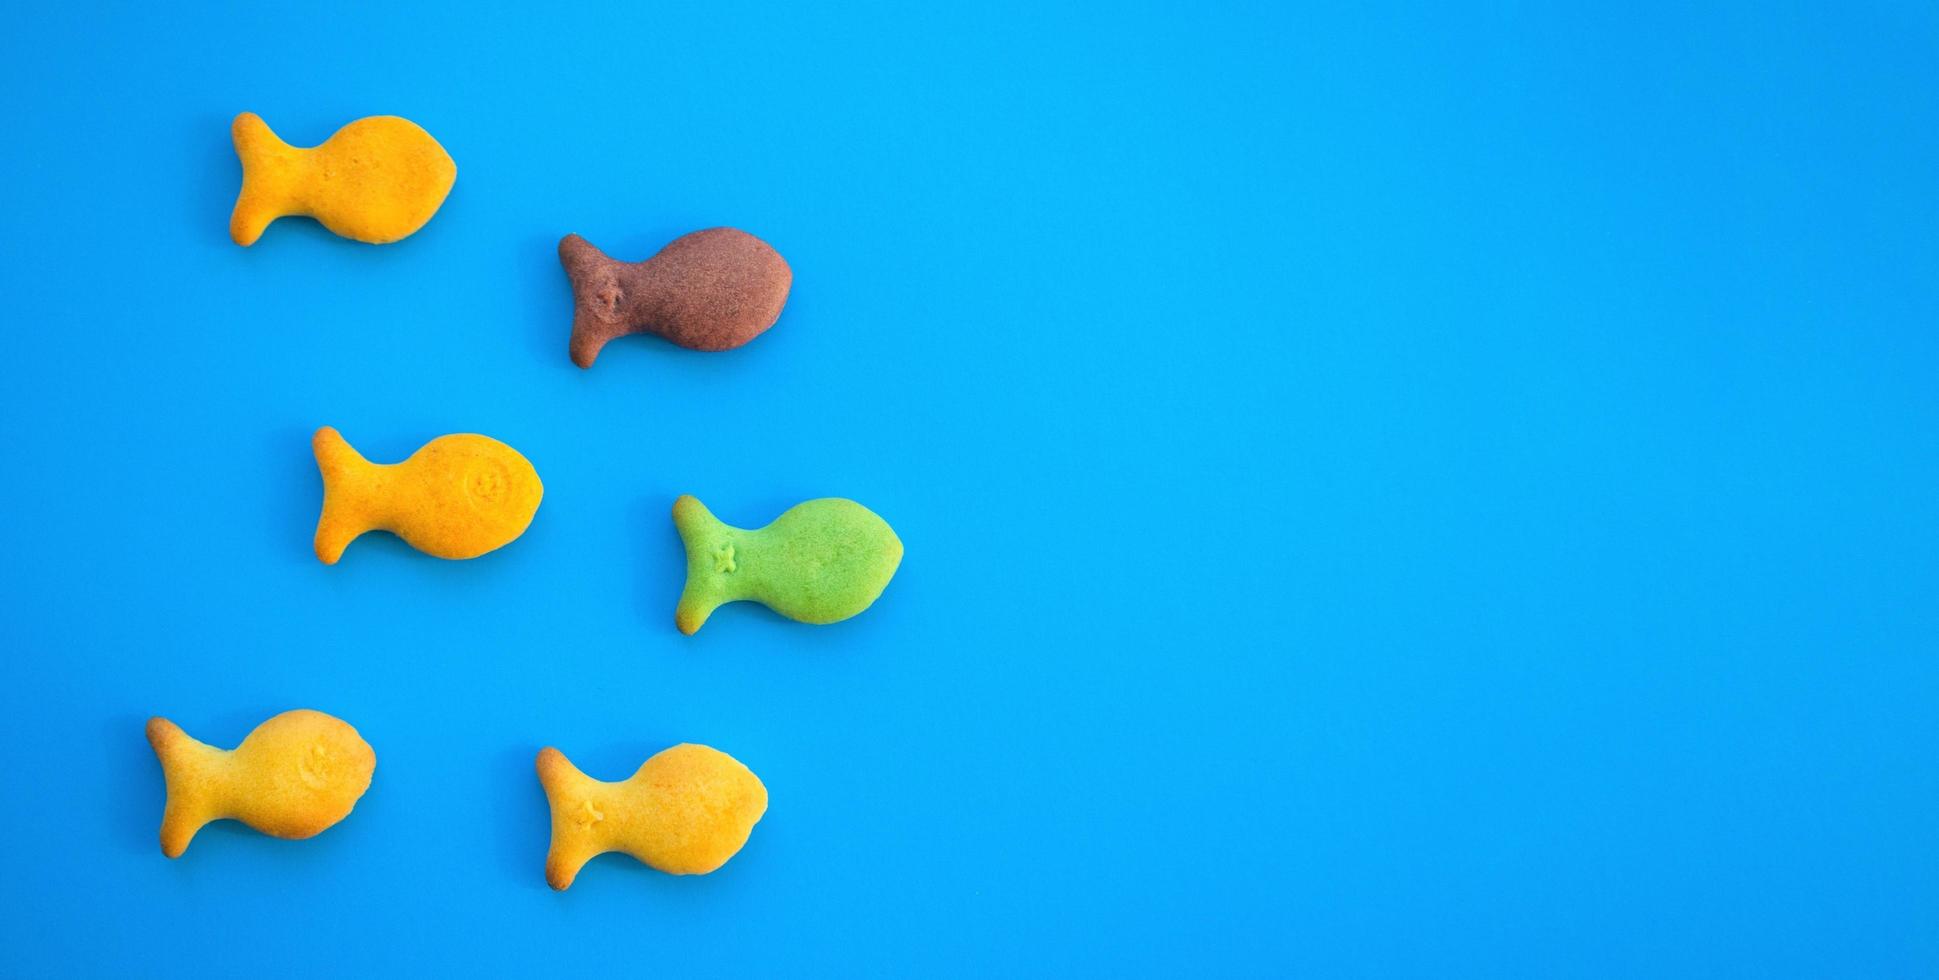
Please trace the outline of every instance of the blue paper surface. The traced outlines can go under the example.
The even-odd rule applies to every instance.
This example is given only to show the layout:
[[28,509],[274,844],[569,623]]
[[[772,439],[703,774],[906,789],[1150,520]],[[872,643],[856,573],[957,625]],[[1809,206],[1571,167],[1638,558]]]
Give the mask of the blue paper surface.
[[[732,4],[16,7],[0,25],[6,357],[0,359],[0,737],[0,974],[11,976],[1929,976],[1938,973],[1939,287],[1939,22],[1929,4],[1191,4]],[[729,751],[765,780],[772,804],[744,850],[717,874],[675,879],[611,854],[558,895],[541,878],[549,824],[532,759],[547,744],[607,780],[681,740]],[[307,440],[326,423],[382,462],[449,431],[494,435],[535,463],[547,493],[527,534],[483,559],[445,563],[373,534],[328,568],[309,549],[322,494]],[[778,326],[743,350],[706,355],[632,337],[581,372],[565,356],[572,302],[553,249],[568,231],[633,260],[685,232],[725,224],[762,236],[793,264],[794,290]],[[850,496],[892,523],[908,555],[880,602],[850,622],[809,628],[747,603],[723,609],[692,639],[672,627],[684,567],[668,509],[683,492],[745,527],[812,496]],[[157,850],[164,785],[141,728],[157,714],[222,747],[294,706],[342,716],[377,749],[376,781],[348,820],[303,843],[213,824],[177,862]],[[457,185],[433,221],[401,244],[369,247],[288,218],[243,250],[225,232],[240,177],[227,126],[246,109],[301,146],[372,113],[416,120],[457,159]]]

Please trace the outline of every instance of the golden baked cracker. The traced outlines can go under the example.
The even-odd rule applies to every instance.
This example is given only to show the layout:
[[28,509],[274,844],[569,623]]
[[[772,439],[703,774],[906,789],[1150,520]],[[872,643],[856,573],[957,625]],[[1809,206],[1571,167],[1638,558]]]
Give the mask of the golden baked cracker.
[[625,782],[604,782],[585,775],[555,748],[545,747],[537,757],[537,771],[552,813],[552,839],[546,865],[546,880],[556,890],[568,888],[586,861],[608,851],[622,851],[659,870],[674,874],[705,874],[718,868],[740,850],[767,808],[767,791],[759,779],[739,761],[711,747],[682,743],[652,756]]
[[351,541],[369,530],[389,530],[419,550],[444,559],[468,559],[495,550],[520,536],[531,522],[543,496],[543,487],[531,463],[512,447],[483,435],[457,434],[435,438],[399,464],[375,464],[365,459],[328,425],[316,431],[311,444],[324,485],[324,501],[314,541],[316,555],[326,564],[335,564]]
[[234,750],[219,749],[194,739],[170,721],[156,716],[147,723],[147,736],[163,768],[168,793],[159,839],[165,856],[179,857],[202,826],[219,819],[236,819],[267,835],[287,839],[303,839],[316,835],[346,817],[369,786],[375,769],[375,753],[350,724],[318,711],[302,709],[282,713],[258,725]]
[[275,218],[296,215],[309,215],[340,236],[375,244],[395,242],[419,230],[439,208],[456,180],[456,164],[442,146],[417,124],[396,116],[374,116],[352,121],[315,148],[298,148],[285,143],[255,113],[243,112],[232,123],[232,137],[243,168],[243,183],[229,226],[235,243],[251,246]]

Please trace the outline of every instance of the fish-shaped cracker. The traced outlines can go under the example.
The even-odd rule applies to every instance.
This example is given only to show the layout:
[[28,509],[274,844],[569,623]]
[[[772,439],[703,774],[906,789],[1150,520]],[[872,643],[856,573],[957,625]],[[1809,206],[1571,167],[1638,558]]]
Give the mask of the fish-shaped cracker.
[[368,462],[333,428],[325,426],[314,433],[313,449],[324,484],[324,500],[314,542],[317,556],[326,564],[335,564],[351,541],[368,530],[391,531],[419,550],[443,559],[467,559],[490,552],[516,539],[530,525],[544,491],[532,464],[510,446],[480,434],[454,434],[434,439],[401,463],[385,465]]
[[164,855],[179,858],[201,827],[218,819],[236,819],[267,835],[291,840],[313,837],[345,818],[370,785],[375,767],[375,753],[351,725],[322,712],[302,709],[284,712],[260,724],[234,750],[222,750],[196,740],[168,720],[157,717],[147,722],[147,735],[164,771],[168,795],[159,839]]
[[548,883],[558,891],[569,887],[586,861],[608,851],[622,851],[659,870],[676,875],[703,874],[716,870],[741,849],[768,806],[767,789],[747,767],[721,751],[702,745],[680,744],[655,754],[624,782],[604,782],[583,774],[556,748],[547,747],[538,754],[536,769],[552,813],[552,838],[545,869]]
[[282,141],[255,113],[244,112],[232,122],[232,137],[243,168],[243,183],[230,223],[231,236],[238,245],[253,245],[271,222],[282,216],[308,215],[342,237],[378,244],[398,241],[420,229],[440,207],[455,182],[456,164],[440,144],[417,124],[396,116],[373,116],[350,122],[317,147],[300,149]]
[[687,553],[687,580],[676,611],[676,625],[684,634],[694,634],[718,606],[740,600],[755,600],[790,618],[812,624],[832,623],[861,613],[877,599],[897,570],[904,552],[902,543],[886,521],[858,503],[840,498],[824,498],[796,504],[767,526],[753,531],[732,527],[719,520],[691,495],[678,498],[672,516]]
[[748,343],[775,323],[786,301],[793,277],[787,262],[769,244],[745,232],[725,227],[694,232],[676,239],[647,260],[633,264],[612,259],[577,234],[569,234],[559,243],[559,257],[571,284],[576,307],[568,353],[578,366],[589,369],[607,341],[633,333],[655,333],[678,345],[700,351],[725,351]]

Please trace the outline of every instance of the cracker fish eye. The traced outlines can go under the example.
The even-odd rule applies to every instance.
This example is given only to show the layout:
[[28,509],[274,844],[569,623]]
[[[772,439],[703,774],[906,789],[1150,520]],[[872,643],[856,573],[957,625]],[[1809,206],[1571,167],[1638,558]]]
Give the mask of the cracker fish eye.
[[494,460],[482,459],[474,461],[464,485],[473,503],[485,506],[494,505],[507,490],[508,479],[503,465]]

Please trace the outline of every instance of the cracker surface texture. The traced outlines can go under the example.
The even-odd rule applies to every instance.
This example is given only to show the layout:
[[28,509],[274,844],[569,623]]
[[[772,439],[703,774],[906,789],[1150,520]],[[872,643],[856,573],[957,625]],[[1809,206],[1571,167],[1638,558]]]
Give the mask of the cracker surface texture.
[[231,238],[242,247],[254,244],[272,221],[285,216],[311,216],[340,236],[375,244],[394,242],[415,233],[437,212],[455,182],[456,164],[440,144],[417,124],[396,116],[370,116],[345,125],[323,143],[313,148],[293,147],[278,137],[258,115],[246,111],[233,120],[232,138],[243,169],[243,183],[230,223]]
[[432,440],[400,464],[375,464],[365,459],[333,428],[325,426],[316,432],[311,442],[324,487],[324,499],[314,543],[319,560],[334,565],[352,540],[370,530],[391,531],[419,550],[444,559],[467,559],[495,550],[520,536],[533,519],[544,491],[533,465],[512,447],[480,434],[453,434]]
[[756,601],[791,619],[812,624],[826,624],[849,618],[868,608],[889,584],[903,556],[903,545],[885,520],[851,499],[823,498],[795,505],[766,527],[749,531],[722,523],[697,499],[689,495],[677,499],[672,516],[687,556],[687,580],[676,610],[676,625],[684,634],[693,635],[719,605],[742,600]]
[[606,783],[583,774],[558,749],[547,747],[538,754],[536,768],[552,814],[552,838],[545,869],[547,882],[558,891],[569,887],[586,861],[604,852],[621,851],[656,869],[678,875],[710,873],[723,865],[741,849],[767,809],[766,787],[746,766],[724,753],[704,745],[679,744],[650,757],[628,780]]
[[777,251],[760,239],[743,231],[722,227],[694,232],[677,238],[644,262],[630,263],[614,260],[577,234],[568,234],[559,244],[559,256],[572,287],[576,307],[568,353],[578,366],[589,369],[607,341],[633,333],[654,333],[677,345],[700,351],[725,351],[748,343],[777,322],[791,287],[791,269]]
[[279,714],[256,727],[234,750],[222,750],[198,741],[170,721],[156,716],[147,723],[147,736],[162,766],[168,794],[159,839],[164,855],[179,858],[201,827],[218,819],[236,819],[265,834],[284,839],[308,839],[347,817],[371,782],[376,762],[374,752],[351,725],[319,711],[300,709]]

